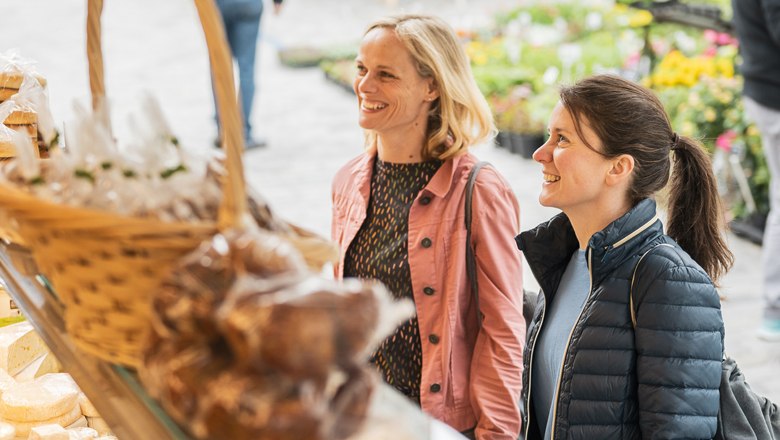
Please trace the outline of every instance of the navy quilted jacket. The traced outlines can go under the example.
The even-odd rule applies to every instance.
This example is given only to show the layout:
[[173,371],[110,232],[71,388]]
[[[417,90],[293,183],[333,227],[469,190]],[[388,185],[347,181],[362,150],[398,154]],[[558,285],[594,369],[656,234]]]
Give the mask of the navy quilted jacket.
[[[716,433],[724,330],[718,294],[710,279],[700,266],[669,237],[664,234],[654,201],[646,199],[590,239],[586,256],[591,277],[591,288],[583,309],[571,333],[554,402],[553,439],[711,439]],[[536,340],[544,323],[545,307],[554,299],[561,277],[578,242],[567,216],[560,214],[549,221],[519,235],[516,240],[541,287],[535,312],[529,327],[524,357],[523,388],[523,423],[526,440],[541,439],[544,427],[539,428],[532,413],[530,368]],[[633,288],[636,328],[632,324],[629,302],[630,281],[639,257],[653,247],[638,267]],[[660,243],[672,244],[653,248]]]

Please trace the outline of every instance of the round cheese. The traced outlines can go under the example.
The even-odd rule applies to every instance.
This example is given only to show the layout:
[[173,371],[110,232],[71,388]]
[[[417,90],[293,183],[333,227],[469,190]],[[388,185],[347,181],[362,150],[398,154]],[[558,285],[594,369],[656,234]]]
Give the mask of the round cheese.
[[78,405],[74,405],[74,407],[65,414],[60,416],[45,420],[33,422],[6,421],[11,424],[16,428],[17,436],[27,437],[32,429],[32,428],[44,425],[57,424],[64,427],[70,425],[79,419],[82,415]]
[[14,440],[16,434],[16,430],[14,426],[10,424],[4,422],[0,422],[0,440]]
[[68,432],[74,434],[78,440],[90,440],[97,439],[99,435],[95,429],[87,427],[81,427],[77,428],[68,428]]
[[84,393],[80,393],[79,398],[79,404],[81,408],[83,414],[88,417],[100,417],[100,415],[96,409],[86,396]]
[[[70,413],[74,407],[81,414],[78,398],[80,391],[69,375],[65,373],[53,373],[44,375],[30,382],[18,383],[5,391],[0,398],[0,417],[12,423],[17,422],[34,422],[51,419]],[[67,423],[72,423],[78,417],[72,417]]]

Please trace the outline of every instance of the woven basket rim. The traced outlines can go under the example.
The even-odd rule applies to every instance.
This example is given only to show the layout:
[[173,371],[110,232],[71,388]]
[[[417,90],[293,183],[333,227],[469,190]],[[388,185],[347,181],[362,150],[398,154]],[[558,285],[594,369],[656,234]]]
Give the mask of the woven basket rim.
[[[5,182],[0,182],[0,209],[14,212],[13,217],[23,217],[23,221],[41,222],[56,221],[60,229],[104,229],[108,223],[112,228],[118,225],[135,230],[151,230],[155,233],[167,233],[216,230],[217,224],[216,220],[209,222],[201,221],[185,222],[181,221],[169,222],[153,217],[141,217],[119,214],[115,212],[74,206],[53,202],[34,195]],[[63,218],[73,220],[72,224],[63,224]]]

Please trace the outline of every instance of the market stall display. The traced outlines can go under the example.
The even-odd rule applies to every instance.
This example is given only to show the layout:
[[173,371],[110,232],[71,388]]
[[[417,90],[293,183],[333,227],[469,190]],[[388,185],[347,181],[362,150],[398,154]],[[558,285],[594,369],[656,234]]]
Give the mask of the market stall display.
[[[149,295],[159,287],[160,280],[180,258],[221,229],[250,224],[249,212],[264,214],[260,201],[248,204],[241,160],[243,141],[232,82],[233,74],[228,51],[219,39],[224,37],[217,13],[203,11],[210,2],[197,1],[212,63],[217,98],[221,103],[226,153],[223,174],[207,173],[207,164],[188,156],[165,124],[161,111],[152,99],[144,100],[144,113],[137,118],[138,136],[126,151],[119,148],[112,132],[103,83],[102,54],[100,47],[100,18],[103,2],[92,0],[88,2],[88,47],[93,109],[77,111],[74,129],[68,133],[67,148],[54,151],[48,164],[21,155],[17,161],[6,164],[0,197],[3,210],[18,223],[18,232],[30,248],[43,273],[48,277],[66,305],[65,318],[69,331],[83,350],[106,360],[137,367],[141,358],[141,345],[148,333]],[[311,264],[320,264],[336,255],[330,243],[291,227],[279,233],[298,247]]]
[[[23,152],[2,167],[0,208],[14,223],[28,249],[0,242],[0,276],[6,279],[9,293],[42,336],[37,342],[44,341],[83,388],[88,400],[63,373],[49,373],[60,365],[48,352],[28,354],[21,363],[8,363],[24,382],[12,377],[0,399],[0,414],[18,434],[34,439],[97,438],[111,428],[123,439],[210,438],[360,440],[391,434],[394,439],[435,440],[450,438],[458,434],[423,414],[417,407],[383,383],[364,363],[370,349],[414,311],[411,302],[395,302],[381,284],[363,282],[338,283],[320,277],[322,266],[336,255],[332,244],[275,216],[261,197],[245,187],[241,162],[242,140],[226,44],[212,0],[195,0],[210,52],[221,115],[226,156],[219,161],[200,161],[188,156],[170,131],[154,99],[146,99],[136,125],[138,138],[128,151],[117,147],[104,99],[99,37],[102,0],[90,0],[88,19],[93,110],[77,109],[64,147],[53,151],[51,161],[40,161],[32,151]],[[96,408],[107,417],[104,425]]]
[[[46,85],[46,79],[35,70],[33,62],[20,56],[13,51],[0,54],[0,104],[8,103],[0,107],[0,121],[4,121],[0,127],[0,158],[17,157],[17,148],[23,148],[33,152],[36,157],[48,157],[49,149],[57,146],[59,134],[55,127],[49,107]],[[30,139],[29,143],[15,138],[8,130],[18,132]]]

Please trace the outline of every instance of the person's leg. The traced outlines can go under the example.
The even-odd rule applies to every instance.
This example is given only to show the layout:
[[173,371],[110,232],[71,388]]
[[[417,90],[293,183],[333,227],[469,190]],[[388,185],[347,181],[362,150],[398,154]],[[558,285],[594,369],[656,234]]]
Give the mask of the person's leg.
[[763,241],[763,257],[764,277],[763,282],[765,299],[764,326],[759,334],[766,339],[775,339],[780,340],[780,111],[768,108],[757,103],[749,98],[745,98],[744,103],[747,114],[755,123],[761,135],[762,147],[770,173],[770,211],[767,218]]
[[239,79],[239,97],[243,114],[244,135],[246,142],[251,142],[251,125],[250,121],[255,93],[255,66],[257,47],[262,11],[262,1],[248,1],[236,6],[228,35],[229,43],[238,67]]

